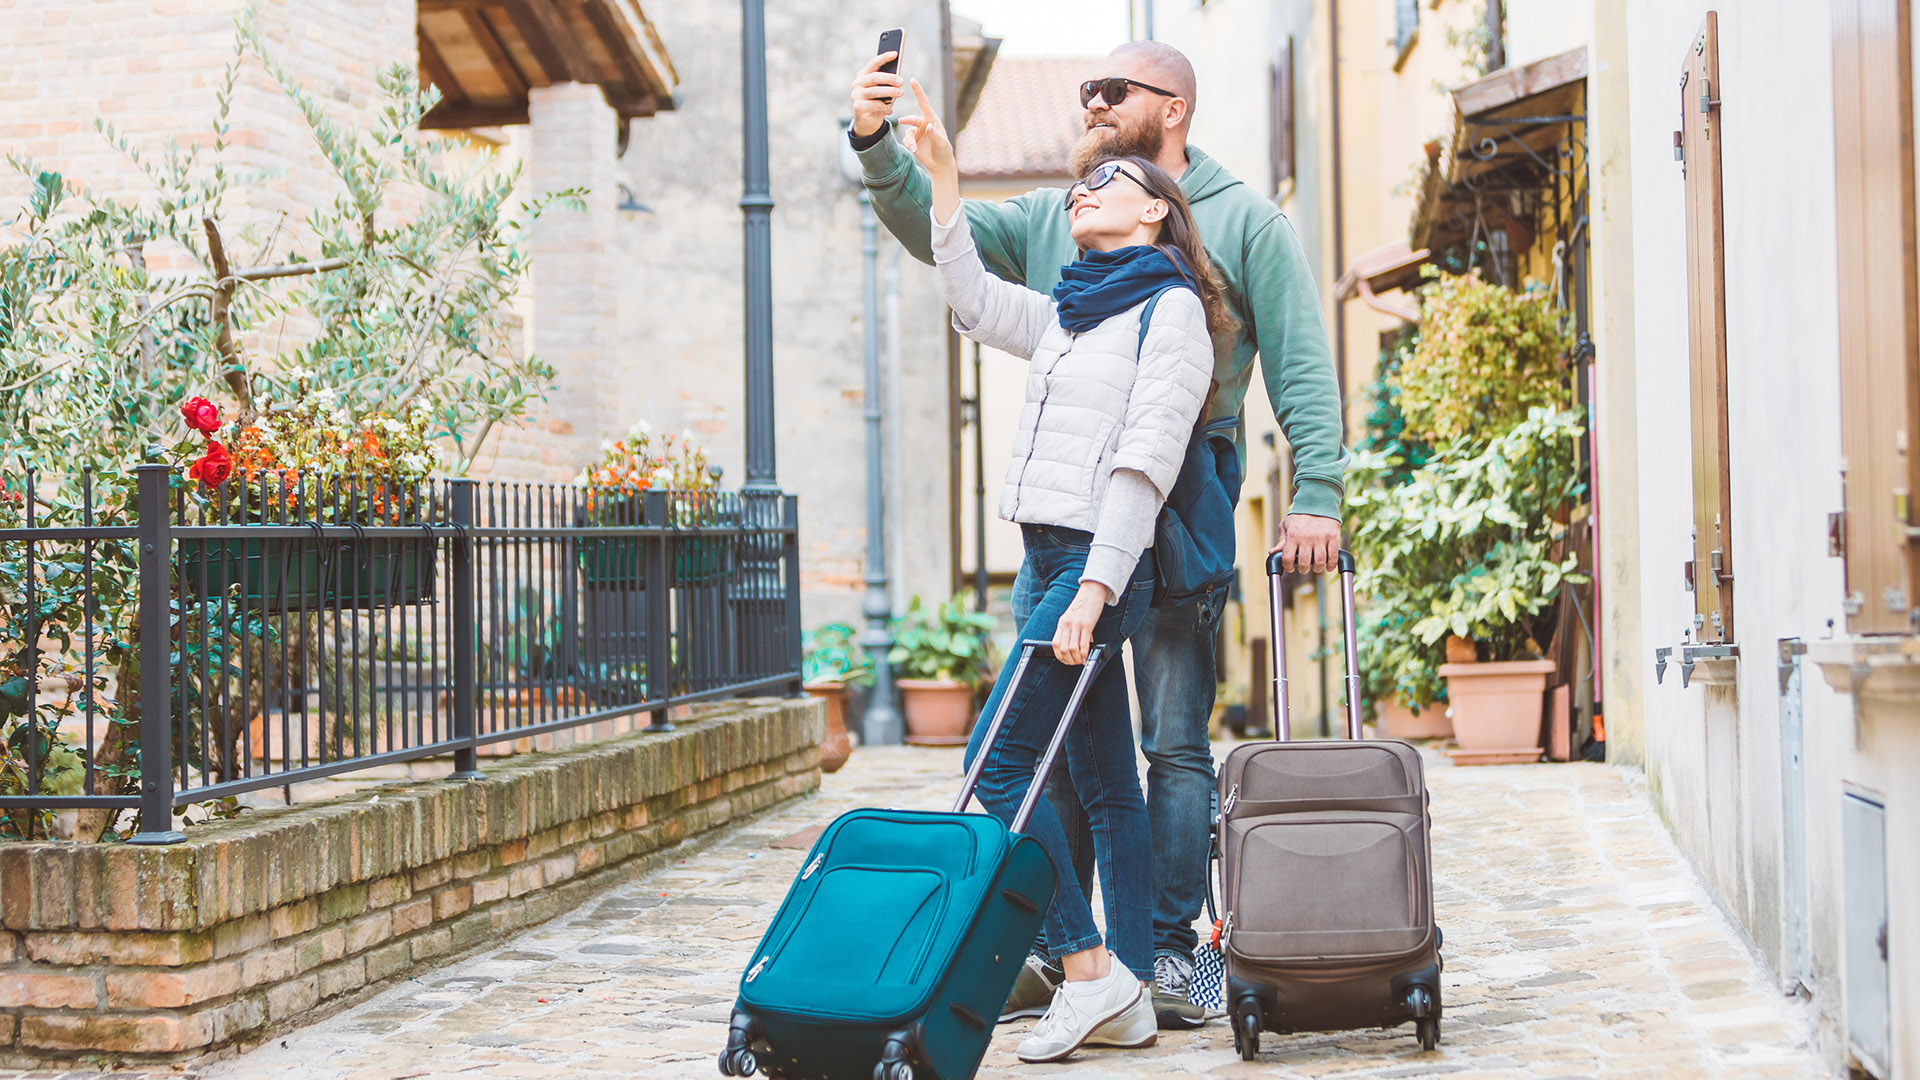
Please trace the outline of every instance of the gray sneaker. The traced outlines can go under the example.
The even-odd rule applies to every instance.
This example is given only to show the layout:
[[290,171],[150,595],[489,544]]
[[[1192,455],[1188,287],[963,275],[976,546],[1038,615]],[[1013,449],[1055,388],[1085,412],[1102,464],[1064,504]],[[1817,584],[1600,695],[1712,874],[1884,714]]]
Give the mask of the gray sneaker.
[[1196,1028],[1205,1022],[1205,1009],[1189,1000],[1189,991],[1194,967],[1189,959],[1170,953],[1156,954],[1154,962],[1155,976],[1152,993],[1152,1001],[1158,1027],[1165,1030],[1180,1030]]
[[998,1020],[1003,1023],[1011,1020],[1044,1016],[1052,1002],[1056,988],[1065,977],[1061,968],[1043,961],[1038,956],[1028,955]]

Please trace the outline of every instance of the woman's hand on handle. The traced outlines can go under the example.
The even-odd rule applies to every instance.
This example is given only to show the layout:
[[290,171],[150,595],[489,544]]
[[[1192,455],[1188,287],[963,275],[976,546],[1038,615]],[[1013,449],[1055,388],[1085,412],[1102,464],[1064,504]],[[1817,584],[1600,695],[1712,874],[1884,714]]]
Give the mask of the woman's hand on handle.
[[1056,623],[1056,630],[1052,644],[1055,659],[1064,664],[1077,666],[1085,663],[1092,644],[1093,631],[1108,602],[1109,592],[1106,586],[1097,582],[1082,582],[1074,599]]
[[899,75],[880,71],[881,66],[899,55],[891,51],[877,55],[865,65],[851,86],[852,115],[852,131],[856,136],[867,137],[877,131],[891,113],[894,101],[898,99],[903,82]]
[[959,204],[959,177],[952,144],[937,113],[917,79],[909,82],[921,115],[904,117],[899,120],[903,144],[926,169],[931,180],[934,212],[937,220],[949,223]]

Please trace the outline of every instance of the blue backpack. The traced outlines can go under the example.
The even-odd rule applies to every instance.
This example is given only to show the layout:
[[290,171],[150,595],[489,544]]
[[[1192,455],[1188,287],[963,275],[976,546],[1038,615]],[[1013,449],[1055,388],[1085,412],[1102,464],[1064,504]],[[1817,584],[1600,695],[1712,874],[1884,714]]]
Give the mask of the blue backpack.
[[[1234,436],[1240,420],[1232,415],[1208,422],[1203,414],[1189,441],[1182,468],[1157,520],[1153,547],[1156,569],[1152,606],[1176,607],[1199,600],[1212,591],[1229,585],[1234,580],[1237,543],[1234,515],[1243,478],[1243,468]],[[1164,289],[1147,300],[1140,319],[1140,348],[1144,347],[1150,320]]]

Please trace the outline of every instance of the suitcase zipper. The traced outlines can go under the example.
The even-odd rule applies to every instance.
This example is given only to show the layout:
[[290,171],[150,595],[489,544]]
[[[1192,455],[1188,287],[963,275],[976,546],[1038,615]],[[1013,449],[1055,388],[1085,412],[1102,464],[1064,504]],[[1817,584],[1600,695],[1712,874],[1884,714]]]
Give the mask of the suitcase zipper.
[[746,983],[751,983],[764,968],[770,960],[770,956],[763,956],[748,972],[745,979]]
[[815,857],[805,869],[799,879],[803,881],[808,879],[814,871],[818,869],[824,858],[824,853],[819,853]]
[[1224,956],[1229,945],[1233,920],[1233,913],[1229,910],[1224,921],[1220,941],[1221,951]]
[[1240,788],[1237,783],[1231,786],[1220,812],[1223,821],[1237,802]]

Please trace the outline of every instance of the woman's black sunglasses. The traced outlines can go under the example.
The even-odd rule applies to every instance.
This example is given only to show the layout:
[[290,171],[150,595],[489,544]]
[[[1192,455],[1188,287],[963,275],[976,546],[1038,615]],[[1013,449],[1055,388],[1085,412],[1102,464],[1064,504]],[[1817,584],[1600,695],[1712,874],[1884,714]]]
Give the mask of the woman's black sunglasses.
[[1102,79],[1093,79],[1082,83],[1080,89],[1080,101],[1084,109],[1096,96],[1109,106],[1116,106],[1126,98],[1130,87],[1136,87],[1171,98],[1179,96],[1170,91],[1123,77],[1111,77]]
[[1158,198],[1141,179],[1128,172],[1116,161],[1108,161],[1093,169],[1083,180],[1078,181],[1068,189],[1069,212],[1074,188],[1083,187],[1089,191],[1098,190],[1110,184],[1116,175],[1126,177],[1147,193],[1150,198]]

